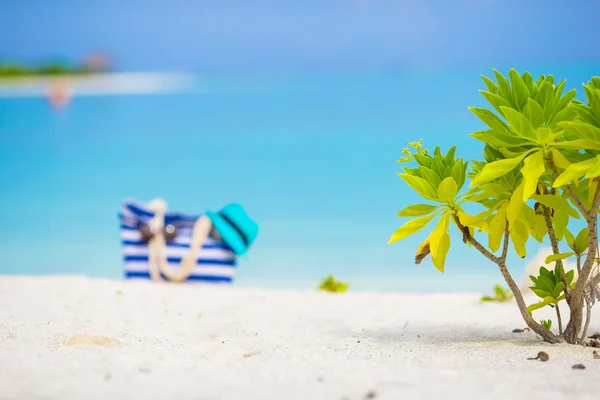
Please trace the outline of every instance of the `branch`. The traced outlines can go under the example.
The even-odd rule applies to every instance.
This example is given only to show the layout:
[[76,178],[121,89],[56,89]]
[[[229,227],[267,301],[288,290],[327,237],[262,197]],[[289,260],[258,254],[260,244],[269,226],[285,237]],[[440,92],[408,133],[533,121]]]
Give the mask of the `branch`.
[[590,300],[588,296],[585,296],[586,308],[586,321],[584,325],[583,332],[580,341],[581,344],[585,341],[589,327],[590,322],[591,318],[591,307]]
[[[592,289],[598,287],[600,284],[600,261],[596,261],[596,266],[598,269],[598,271],[596,275],[591,277],[589,282],[588,284]],[[598,243],[596,249],[597,254],[600,254],[600,252],[598,249]],[[593,269],[592,267],[592,271],[593,273]]]
[[520,290],[510,274],[506,266],[505,261],[508,252],[509,240],[509,228],[508,223],[505,228],[503,250],[501,257],[497,257],[482,246],[470,233],[467,227],[463,226],[458,217],[454,214],[454,222],[463,234],[463,240],[467,241],[477,249],[480,253],[493,262],[497,264],[517,303],[520,312],[527,325],[535,332],[541,336],[546,341],[550,343],[557,343],[561,340],[549,330],[545,328],[534,320],[532,316],[530,315]]
[[555,304],[559,330],[559,336],[562,336],[563,332],[562,325],[562,321],[560,312],[558,303]]
[[600,206],[600,184],[596,189],[591,209],[586,216],[588,223],[589,239],[587,255],[582,268],[581,273],[578,278],[575,290],[573,295],[580,297],[585,289],[586,283],[589,277],[593,267],[594,261],[596,257],[598,244],[597,215],[597,211]]
[[[554,254],[559,254],[560,250],[558,246],[558,242],[552,222],[550,214],[549,208],[544,205],[540,205],[542,206],[544,218],[551,244],[552,249]],[[559,259],[555,262],[559,267],[561,271],[561,279],[565,286],[565,291],[567,298],[570,298],[571,294],[573,290],[568,283],[564,269],[563,261]]]
[[600,285],[600,273],[590,280],[590,284],[592,287],[596,287],[596,286]]
[[[566,190],[571,198],[578,208],[584,215],[588,215],[588,211],[583,204],[581,200],[574,191],[570,183],[562,186],[563,190]],[[546,160],[556,179],[560,174],[550,154],[546,158]]]
[[[535,332],[541,336],[546,341],[550,343],[557,343],[561,340],[550,331],[535,321],[528,311],[523,297],[517,285],[511,276],[504,262],[500,262],[498,265],[500,271],[513,294],[518,306],[520,312],[527,325]],[[506,230],[508,232],[508,226]]]
[[472,245],[482,254],[487,258],[496,264],[498,264],[501,260],[496,256],[483,247],[470,233],[468,228],[463,225],[460,221],[457,215],[454,215],[454,221],[457,226],[463,234],[463,240],[468,241]]
[[504,240],[502,253],[501,258],[502,262],[505,262],[507,257],[509,245],[509,235],[508,222],[507,220],[504,236]]

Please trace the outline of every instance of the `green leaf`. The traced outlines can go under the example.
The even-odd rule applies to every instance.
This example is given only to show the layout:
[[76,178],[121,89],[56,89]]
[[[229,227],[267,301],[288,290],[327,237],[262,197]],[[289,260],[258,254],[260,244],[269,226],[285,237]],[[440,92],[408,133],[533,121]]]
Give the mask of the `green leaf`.
[[545,277],[551,278],[553,275],[552,271],[542,266],[541,266],[539,271],[540,273],[540,277],[543,276],[547,276]]
[[561,142],[555,144],[554,147],[557,148],[567,149],[582,150],[600,150],[600,142],[584,139],[576,139],[576,140]]
[[523,178],[523,201],[527,201],[536,190],[540,177],[545,172],[545,167],[543,155],[543,151],[539,150],[524,159],[524,165],[521,171]]
[[412,175],[399,173],[398,175],[414,190],[419,194],[424,197],[430,200],[438,201],[439,200],[435,191],[433,187],[425,179],[417,177]]
[[446,259],[450,246],[450,237],[448,233],[449,232],[445,232],[441,238],[438,245],[437,252],[435,256],[432,253],[432,261],[434,265],[440,272],[444,272],[444,267]]
[[532,75],[528,72],[527,71],[523,74],[522,78],[530,94],[530,96],[534,96],[537,92],[537,86],[535,86],[533,80]]
[[562,128],[567,130],[575,134],[578,138],[583,139],[587,139],[593,141],[600,141],[600,129],[588,123],[580,121],[568,121],[557,124]]
[[397,216],[402,217],[410,217],[423,216],[432,213],[439,207],[435,205],[423,204],[414,204],[416,205],[411,205],[405,208],[398,213]]
[[562,91],[566,82],[566,79],[564,79],[558,83],[555,87],[554,93],[557,100],[559,99],[562,93]]
[[474,186],[474,185],[486,183],[502,176],[513,170],[516,166],[520,164],[525,157],[530,154],[534,150],[530,150],[516,157],[508,159],[504,159],[493,162],[486,164],[479,174],[471,181],[470,187]]
[[544,124],[544,111],[540,105],[533,99],[529,98],[525,106],[524,110],[524,114],[530,122],[534,128],[538,128]]
[[576,94],[576,89],[572,89],[564,94],[557,102],[556,106],[556,110],[563,110],[572,101]]
[[573,108],[569,106],[564,108],[553,116],[549,123],[546,124],[549,126],[553,126],[561,122],[568,121],[569,121],[576,117],[577,113],[576,112]]
[[534,195],[530,197],[536,201],[546,206],[559,211],[566,213],[576,219],[579,219],[580,217],[579,213],[571,206],[565,198],[559,196],[553,195]]
[[495,208],[489,208],[475,215],[468,214],[463,210],[459,210],[457,214],[462,225],[465,226],[480,229],[485,229],[485,219],[495,211]]
[[554,181],[553,186],[555,188],[557,188],[567,184],[573,181],[578,181],[581,177],[585,175],[600,162],[600,156],[583,161],[578,163],[572,164]]
[[439,154],[434,157],[432,165],[432,169],[439,175],[440,179],[445,176],[444,175],[445,165],[444,166],[443,157]]
[[570,270],[565,273],[565,276],[570,286],[573,281],[574,277],[574,270]]
[[429,236],[430,250],[432,257],[436,256],[439,248],[442,237],[447,232],[449,224],[450,214],[445,212],[440,218],[436,226]]
[[454,160],[456,148],[456,145],[453,145],[448,151],[445,156],[444,159],[446,165],[452,165],[455,160]]
[[[586,178],[590,179],[597,178],[600,174],[600,161],[596,166],[591,168],[586,175]],[[596,187],[598,183],[597,179],[594,182],[589,184],[589,192],[590,196],[592,196],[595,192]],[[594,198],[590,197],[590,201]]]
[[514,68],[509,71],[510,83],[511,81],[512,91],[513,97],[516,102],[520,110],[527,104],[527,99],[529,98],[530,94],[521,76]]
[[551,276],[545,275],[539,275],[538,279],[540,283],[540,288],[549,292],[550,293],[552,293],[555,287],[554,275],[549,275]]
[[569,253],[564,253],[554,254],[547,257],[546,256],[545,263],[546,264],[547,264],[568,258],[575,255],[575,253],[571,252],[567,252]]
[[497,85],[490,79],[487,77],[482,75],[481,77],[485,84],[488,91],[492,93],[496,93],[498,89]]
[[548,330],[551,330],[552,324],[552,320],[540,320],[541,325]]
[[537,103],[541,105],[544,110],[544,120],[548,121],[553,114],[554,108],[555,99],[553,85],[546,80],[544,83],[542,83],[535,99]]
[[458,186],[452,177],[447,177],[442,181],[438,187],[438,195],[440,200],[448,204],[453,204],[456,195],[458,191]]
[[553,297],[558,300],[558,298],[565,288],[565,286],[564,282],[561,281],[556,284],[555,289],[553,293]]
[[499,248],[505,231],[506,225],[506,202],[503,207],[499,208],[498,211],[489,224],[488,231],[488,246],[492,252],[496,252]]
[[509,123],[511,130],[521,137],[528,139],[534,139],[535,137],[533,126],[525,116],[519,112],[511,108],[505,107],[501,107],[502,110],[505,117]]
[[517,219],[521,211],[521,209],[524,204],[523,200],[523,196],[524,182],[522,182],[513,193],[511,196],[509,203],[507,207],[507,211],[506,216],[510,226],[512,227],[513,224]]
[[456,161],[451,170],[451,175],[457,184],[459,191],[462,186],[463,186],[465,181],[466,163],[463,163],[460,159]]
[[554,164],[560,168],[564,169],[568,168],[571,164],[563,154],[558,150],[554,148],[551,148],[551,152],[553,157]]
[[495,109],[500,113],[500,115],[504,116],[500,107],[505,106],[510,108],[510,104],[503,98],[494,93],[482,91],[480,89],[480,92],[494,108]]
[[574,241],[574,251],[578,254],[580,255],[588,249],[589,245],[589,233],[588,228],[583,228],[578,234]]
[[549,128],[544,127],[540,127],[535,130],[535,133],[536,137],[541,144],[552,145],[555,143],[559,136],[559,134],[557,133],[551,132],[553,131]]
[[584,121],[593,125],[598,125],[599,123],[595,116],[592,112],[590,108],[580,103],[579,104],[575,103],[578,100],[573,100],[571,106],[576,112],[578,117]]
[[575,242],[575,238],[572,234],[568,229],[565,229],[564,233],[566,241],[569,247],[573,250],[575,245],[574,242]]
[[523,217],[523,221],[525,225],[530,236],[536,240],[541,243],[547,232],[545,221],[541,215],[536,215],[535,211],[531,208],[524,204],[521,209],[521,213]]
[[433,214],[428,216],[419,218],[415,218],[405,223],[402,227],[395,231],[389,240],[388,244],[401,240],[419,231],[425,227],[437,214]]
[[427,155],[419,154],[412,155],[419,165],[429,168],[431,168],[433,160],[432,156]]
[[491,130],[477,131],[468,135],[487,144],[489,144],[498,147],[512,147],[524,145],[528,144],[528,142],[520,138],[496,131],[497,130]]
[[540,75],[536,81],[535,80],[535,85],[539,87],[543,83],[545,79],[545,75]]
[[433,170],[426,167],[421,166],[419,169],[421,173],[423,178],[434,188],[437,188],[441,182],[441,179],[439,175],[434,171]]
[[509,83],[507,79],[498,71],[494,69],[494,73],[497,81],[500,92],[505,99],[510,103],[512,99],[512,96]]
[[467,108],[474,113],[478,118],[488,126],[494,130],[501,132],[508,133],[509,131],[507,126],[501,119],[488,109],[483,108],[471,107]]
[[528,239],[528,234],[523,222],[519,220],[515,220],[512,225],[509,234],[511,239],[513,243],[514,248],[518,255],[522,258],[526,258],[526,248],[525,246]]
[[[553,303],[553,301],[543,302],[545,301],[543,301],[538,303],[530,305],[530,306],[526,308],[531,311],[536,310],[543,307],[548,305],[549,304]],[[542,298],[543,299],[550,297],[551,296],[546,296],[551,293],[549,293],[536,289],[531,289],[532,292],[537,296]]]

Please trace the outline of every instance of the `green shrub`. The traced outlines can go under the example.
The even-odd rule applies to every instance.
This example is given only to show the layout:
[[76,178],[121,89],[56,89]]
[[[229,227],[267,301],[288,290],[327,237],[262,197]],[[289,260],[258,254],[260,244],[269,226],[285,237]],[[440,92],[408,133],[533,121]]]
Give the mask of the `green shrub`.
[[324,279],[319,286],[319,290],[338,293],[343,293],[347,291],[349,287],[349,283],[337,281],[335,279],[332,275],[330,275]]
[[[556,83],[552,75],[542,75],[535,79],[528,71],[521,75],[513,68],[506,77],[494,69],[495,81],[483,76],[486,90],[480,91],[492,108],[468,107],[487,127],[469,135],[483,144],[483,159],[473,160],[467,174],[467,162],[455,157],[456,147],[452,146],[445,155],[437,146],[432,155],[422,148],[421,141],[409,143],[417,153],[404,149],[398,163],[414,162],[413,167],[403,167],[403,173],[398,174],[403,181],[428,202],[411,205],[401,210],[397,216],[412,218],[393,233],[388,243],[396,242],[416,233],[435,220],[435,226],[418,247],[414,262],[418,264],[429,255],[436,268],[443,273],[447,254],[451,246],[449,228],[454,225],[462,236],[462,240],[497,266],[511,291],[527,325],[548,342],[582,343],[586,336],[591,306],[600,299],[600,274],[593,275],[594,268],[598,268],[597,254],[598,242],[597,220],[600,207],[600,77],[594,77],[583,86],[586,103],[575,99],[576,89],[564,92],[565,80]],[[570,311],[570,318],[565,328],[556,335],[532,318],[531,311],[538,305],[528,307],[507,266],[507,257],[510,247],[522,258],[526,258],[526,244],[530,238],[541,243],[547,238],[554,253],[546,262],[555,262],[557,266],[551,278],[545,271],[534,284],[535,289],[551,294],[551,300],[544,297],[542,304],[556,307],[559,300],[565,299]],[[571,240],[567,227],[571,219],[583,220],[587,229],[587,234]],[[572,282],[563,268],[562,259],[577,255],[578,279]],[[574,252],[561,254],[559,243],[566,241]],[[482,210],[474,214],[466,211],[474,206]],[[467,189],[463,190],[465,178],[471,179]],[[481,236],[487,239],[486,247]]]
[[482,296],[481,301],[484,302],[507,302],[513,299],[513,296],[510,290],[502,287],[502,286],[498,284],[494,286],[494,297],[488,296]]

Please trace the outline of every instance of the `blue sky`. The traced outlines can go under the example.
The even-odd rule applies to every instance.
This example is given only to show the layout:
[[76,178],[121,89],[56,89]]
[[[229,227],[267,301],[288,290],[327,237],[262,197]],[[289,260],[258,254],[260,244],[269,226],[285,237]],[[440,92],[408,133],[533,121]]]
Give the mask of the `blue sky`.
[[105,0],[101,1],[67,0],[46,1],[42,0],[14,1],[0,0],[0,58],[37,61],[55,57],[75,61],[92,50],[104,50],[113,54],[118,68],[139,70],[258,71],[306,70],[439,68],[473,66],[509,65],[515,62],[587,62],[600,59],[600,50],[590,41],[600,36],[600,26],[590,16],[600,13],[600,3],[594,0],[559,1],[555,0],[428,0],[308,0],[304,1],[274,0],[243,1],[235,0],[208,1],[198,0]]
[[[479,74],[491,75],[493,66],[506,73],[510,67],[567,78],[570,89],[600,72],[600,24],[589,22],[600,10],[596,2],[510,1],[181,1],[35,1],[11,2],[0,0],[0,59],[37,62],[57,57],[75,61],[94,49],[113,53],[119,70],[198,71],[198,83],[189,92],[177,94],[81,97],[60,113],[48,107],[43,98],[0,98],[0,251],[3,256],[0,273],[85,273],[95,276],[120,276],[116,210],[123,197],[130,196],[145,200],[162,195],[174,209],[197,213],[235,201],[243,203],[262,226],[258,241],[240,267],[240,284],[310,287],[327,272],[352,280],[354,288],[400,290],[484,290],[501,279],[498,271],[454,236],[446,274],[442,275],[427,261],[415,268],[414,251],[423,234],[389,247],[385,244],[392,232],[404,222],[394,214],[408,204],[420,201],[394,174],[401,169],[394,162],[407,142],[422,137],[428,147],[458,145],[458,154],[468,159],[478,157],[481,146],[467,135],[483,126],[465,107],[485,105],[477,90],[483,87]],[[510,264],[520,268],[524,263],[511,253]],[[529,248],[532,256],[539,246],[530,241]]]

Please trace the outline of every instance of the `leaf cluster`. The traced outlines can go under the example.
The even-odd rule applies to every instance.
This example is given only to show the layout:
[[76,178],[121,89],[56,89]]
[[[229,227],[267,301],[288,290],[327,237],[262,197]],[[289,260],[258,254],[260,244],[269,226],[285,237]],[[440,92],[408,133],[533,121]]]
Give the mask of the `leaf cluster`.
[[[467,162],[455,157],[456,147],[451,147],[445,155],[437,146],[433,154],[410,154],[410,161],[417,162],[414,167],[405,166],[399,176],[411,188],[429,202],[410,205],[399,212],[398,216],[412,218],[393,233],[388,244],[401,240],[421,230],[437,217],[437,222],[417,252],[416,263],[431,253],[434,266],[443,272],[447,253],[450,247],[449,227],[452,223],[461,229],[461,233],[473,236],[477,233],[487,234],[487,246],[493,254],[499,250],[506,232],[515,252],[523,259],[526,255],[526,245],[529,239],[542,243],[548,232],[548,217],[557,240],[562,241],[569,235],[567,227],[571,219],[581,219],[583,207],[591,208],[593,197],[600,179],[600,77],[595,77],[583,85],[587,103],[575,99],[576,89],[565,91],[565,79],[557,83],[552,75],[541,75],[535,79],[528,71],[521,75],[513,68],[506,77],[494,69],[494,80],[482,76],[486,89],[479,91],[489,103],[490,108],[468,107],[485,124],[487,129],[474,132],[469,135],[483,143],[483,159],[471,161],[468,172]],[[483,210],[473,215],[464,208],[470,202]],[[471,181],[464,191],[466,178]]]
[[347,291],[349,287],[349,283],[345,282],[337,281],[333,275],[329,275],[323,280],[319,286],[319,290],[330,292],[339,293],[343,293]]
[[481,301],[484,302],[507,302],[513,299],[513,296],[510,290],[502,287],[502,286],[498,284],[494,286],[494,293],[493,297],[491,296],[482,296]]

